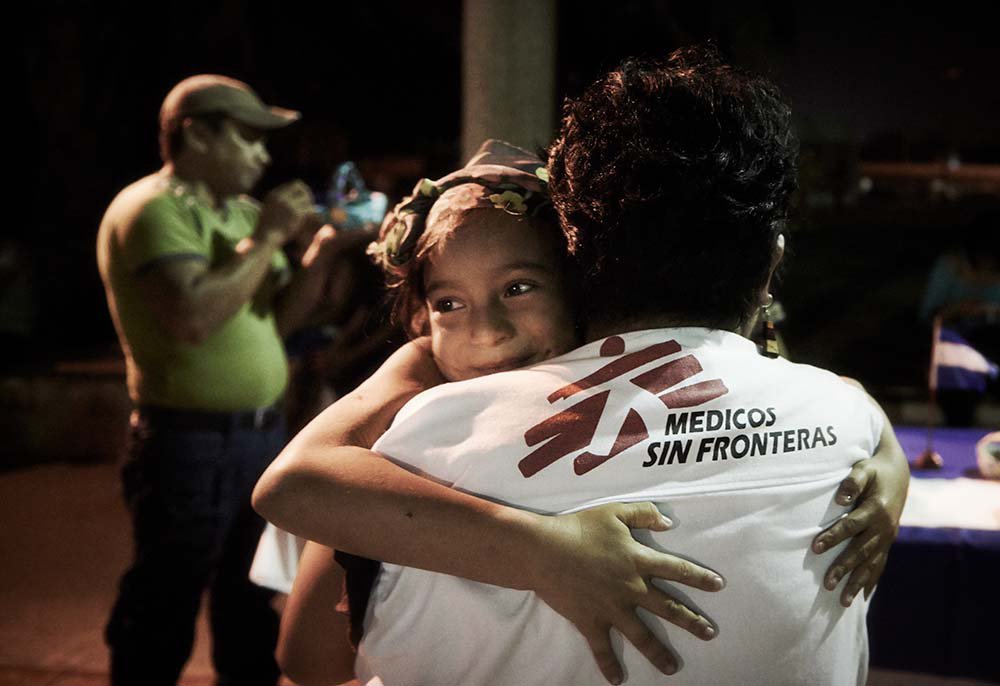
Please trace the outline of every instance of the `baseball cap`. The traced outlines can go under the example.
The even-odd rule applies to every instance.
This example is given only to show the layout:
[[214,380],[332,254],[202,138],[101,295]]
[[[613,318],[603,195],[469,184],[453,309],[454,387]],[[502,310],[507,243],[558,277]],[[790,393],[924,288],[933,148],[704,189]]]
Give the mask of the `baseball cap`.
[[190,116],[214,113],[220,113],[249,126],[263,130],[271,130],[281,128],[299,119],[301,115],[297,111],[266,105],[247,84],[229,77],[212,74],[200,74],[183,80],[173,87],[164,100],[160,112],[160,128],[165,130],[180,119]]

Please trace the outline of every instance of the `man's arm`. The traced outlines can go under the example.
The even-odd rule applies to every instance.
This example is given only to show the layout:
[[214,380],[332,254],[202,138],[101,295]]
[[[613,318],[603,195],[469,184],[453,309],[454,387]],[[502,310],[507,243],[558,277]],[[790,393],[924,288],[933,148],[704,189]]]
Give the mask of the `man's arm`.
[[251,299],[269,272],[272,255],[300,228],[303,219],[313,206],[308,188],[301,182],[290,182],[271,191],[265,199],[255,233],[240,243],[231,259],[214,267],[199,259],[168,259],[149,268],[136,280],[148,304],[168,336],[187,343],[200,343],[216,331]]
[[[414,390],[425,386],[432,362],[424,340],[405,345],[379,371],[357,389],[323,413],[292,440],[258,482],[253,498],[255,509],[279,527],[332,548],[402,565],[440,572],[509,588],[532,590],[583,633],[605,677],[616,683],[622,675],[610,642],[610,628],[615,627],[655,665],[667,674],[677,670],[677,659],[638,618],[636,607],[644,608],[706,640],[716,633],[710,622],[650,582],[655,577],[679,582],[707,591],[721,590],[724,582],[715,572],[646,547],[633,540],[629,528],[667,529],[669,524],[651,503],[614,504],[559,517],[542,516],[471,496],[410,472],[360,446],[370,445],[381,432],[362,427],[378,424],[387,406],[393,415]],[[398,364],[408,365],[416,372],[401,374],[391,369]]]

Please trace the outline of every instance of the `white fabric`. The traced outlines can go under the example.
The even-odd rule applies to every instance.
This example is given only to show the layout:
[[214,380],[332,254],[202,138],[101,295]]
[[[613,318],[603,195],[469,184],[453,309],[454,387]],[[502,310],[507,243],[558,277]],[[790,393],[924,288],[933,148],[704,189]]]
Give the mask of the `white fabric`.
[[260,539],[249,574],[251,581],[263,587],[287,594],[291,592],[292,585],[297,572],[299,560],[306,541],[273,525],[268,522]]
[[[719,636],[706,643],[645,614],[657,635],[666,636],[685,662],[682,671],[669,679],[655,671],[633,647],[614,634],[632,684],[864,684],[867,669],[866,602],[858,597],[850,609],[839,607],[838,594],[820,589],[822,576],[838,549],[819,556],[809,553],[810,539],[845,510],[832,502],[836,487],[854,462],[869,455],[877,444],[882,419],[864,395],[826,371],[759,356],[751,342],[734,334],[702,329],[664,329],[623,335],[626,355],[674,339],[683,350],[551,403],[546,397],[622,356],[600,357],[601,340],[536,367],[438,387],[413,398],[375,447],[380,453],[460,488],[540,512],[563,512],[613,501],[655,501],[676,523],[672,532],[637,532],[640,539],[718,570],[727,580],[727,589],[716,594],[675,587],[718,624]],[[373,592],[356,667],[361,683],[444,684],[604,684],[585,643],[572,626],[529,592],[509,590],[386,563]],[[596,434],[585,450],[608,454],[631,407],[641,417],[649,436],[583,475],[574,472],[574,460],[583,446],[526,478],[517,465],[544,442],[526,446],[525,432],[545,418],[610,389]],[[692,376],[654,394],[631,381],[662,364],[683,358]],[[726,393],[701,405],[668,410],[658,395],[712,381]],[[726,455],[711,448],[725,438],[741,448],[752,441],[737,436],[766,433],[764,454]],[[692,431],[726,416],[744,424],[750,408],[760,427]],[[691,441],[687,462],[659,460],[664,442]],[[683,417],[689,422],[685,432],[666,435],[666,427]],[[632,433],[642,434],[631,417]]]
[[992,373],[994,366],[979,352],[967,344],[944,341],[938,341],[934,350],[934,365],[939,366],[947,366],[956,367],[984,374]]
[[1000,482],[969,478],[947,479],[931,479],[911,478],[905,507],[901,516],[900,525],[907,526],[933,528],[952,528],[990,530],[1000,530]]

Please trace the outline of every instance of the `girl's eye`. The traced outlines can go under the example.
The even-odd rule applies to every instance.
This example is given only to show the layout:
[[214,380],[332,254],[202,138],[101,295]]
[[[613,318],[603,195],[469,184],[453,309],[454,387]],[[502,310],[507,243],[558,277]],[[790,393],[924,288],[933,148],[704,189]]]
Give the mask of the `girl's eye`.
[[506,288],[504,293],[505,297],[511,297],[521,295],[533,290],[537,287],[533,284],[524,282],[517,282],[510,285]]
[[449,312],[460,309],[462,308],[462,304],[458,301],[452,298],[442,298],[434,301],[432,304],[432,310],[439,312]]

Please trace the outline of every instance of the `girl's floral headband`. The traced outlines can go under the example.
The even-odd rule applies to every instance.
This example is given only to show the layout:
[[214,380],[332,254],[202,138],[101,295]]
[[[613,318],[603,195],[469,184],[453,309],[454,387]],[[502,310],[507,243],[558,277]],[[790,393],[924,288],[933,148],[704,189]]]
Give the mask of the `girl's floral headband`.
[[[431,207],[439,203],[449,203],[457,209],[497,208],[516,215],[533,215],[542,206],[549,203],[547,188],[548,172],[541,159],[527,151],[499,140],[486,140],[466,166],[435,181],[424,178],[418,182],[411,195],[403,199],[383,220],[378,239],[369,246],[368,252],[385,271],[402,276],[414,254],[417,242],[424,231]],[[474,190],[459,187],[469,185],[478,187]]]

